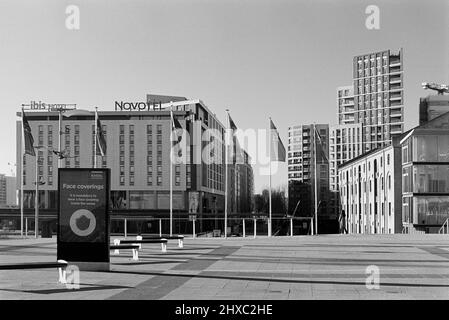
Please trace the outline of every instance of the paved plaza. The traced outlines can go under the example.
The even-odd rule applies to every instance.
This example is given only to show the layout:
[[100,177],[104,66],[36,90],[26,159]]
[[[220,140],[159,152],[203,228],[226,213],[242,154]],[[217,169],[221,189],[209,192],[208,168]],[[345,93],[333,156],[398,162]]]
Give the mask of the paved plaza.
[[[124,250],[119,256],[111,255],[111,272],[94,272],[80,271],[80,289],[71,290],[57,283],[57,269],[13,270],[0,271],[0,299],[186,299],[223,299],[227,300],[254,299],[258,300],[301,299],[449,299],[449,237],[444,235],[323,235],[315,236],[240,238],[217,238],[185,239],[184,248],[178,248],[175,241],[169,242],[167,253],[162,253],[159,244],[144,244],[139,254],[140,261],[132,261],[130,250]],[[17,239],[0,239],[0,263],[56,261],[56,239]],[[376,266],[379,271],[380,287],[369,289],[367,283],[369,266]]]

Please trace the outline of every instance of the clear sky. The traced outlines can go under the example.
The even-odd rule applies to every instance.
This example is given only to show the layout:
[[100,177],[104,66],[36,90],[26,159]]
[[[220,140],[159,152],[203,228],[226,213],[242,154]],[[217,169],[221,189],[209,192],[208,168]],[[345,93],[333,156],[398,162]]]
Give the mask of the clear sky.
[[[449,83],[449,4],[448,0],[404,1],[350,0],[346,1],[254,0],[152,0],[148,1],[126,0],[65,1],[59,0],[26,1],[2,0],[0,6],[0,100],[2,107],[0,122],[1,134],[0,173],[11,173],[9,162],[16,163],[15,120],[21,104],[35,99],[51,103],[77,103],[83,109],[113,110],[115,100],[144,101],[147,93],[175,95],[202,99],[224,123],[226,107],[240,128],[267,128],[269,115],[273,119],[287,148],[287,127],[294,124],[323,123],[336,124],[336,87],[351,84],[352,56],[387,49],[404,48],[405,129],[417,125],[419,97],[430,93],[420,89],[423,81]],[[80,31],[70,31],[65,26],[65,7],[72,4],[80,7]],[[369,5],[377,5],[380,10],[380,30],[367,30],[365,8]],[[273,179],[273,186],[287,184],[287,171],[284,163]],[[268,178],[255,174],[256,193],[268,184]]]

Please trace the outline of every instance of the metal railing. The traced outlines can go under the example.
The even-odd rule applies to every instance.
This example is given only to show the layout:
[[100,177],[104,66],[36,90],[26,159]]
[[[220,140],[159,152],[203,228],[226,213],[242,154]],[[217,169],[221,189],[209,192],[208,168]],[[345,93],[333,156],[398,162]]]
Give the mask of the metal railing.
[[447,218],[441,227],[438,232],[440,234],[449,234],[449,217],[448,220]]
[[[122,235],[126,237],[132,235],[163,235],[170,234],[170,222],[168,218],[129,218],[115,217],[111,219],[111,235]],[[202,237],[224,237],[224,218],[198,218],[194,220],[187,218],[175,218],[173,221],[173,233],[187,236],[191,235],[193,238]],[[314,230],[313,217],[277,217],[272,219],[272,236],[314,235]],[[228,218],[228,224],[226,236],[231,237],[247,237],[268,236],[268,219],[264,218],[234,218]]]

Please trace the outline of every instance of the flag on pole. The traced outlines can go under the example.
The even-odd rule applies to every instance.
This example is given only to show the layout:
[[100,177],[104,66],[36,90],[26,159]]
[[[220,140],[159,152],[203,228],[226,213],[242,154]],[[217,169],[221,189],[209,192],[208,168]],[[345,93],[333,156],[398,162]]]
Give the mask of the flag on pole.
[[103,132],[101,123],[99,119],[97,111],[96,112],[96,143],[96,155],[98,155],[105,156],[107,151],[106,139]]
[[[320,151],[320,156],[322,161],[324,159],[325,162],[327,162],[329,161],[327,156],[324,150],[323,142],[321,138],[321,136],[316,128],[316,126],[314,126],[315,135],[316,135],[318,143],[319,143]],[[315,147],[318,149],[318,146]],[[322,162],[321,160],[320,162]]]
[[34,144],[34,139],[31,130],[31,128],[25,115],[22,108],[22,124],[24,139],[24,150],[25,154],[28,154],[32,156],[36,156],[35,151],[33,146]]
[[240,164],[244,162],[243,159],[244,161],[243,149],[241,148],[238,140],[236,134],[237,129],[238,129],[230,115],[228,113],[229,123],[229,127],[231,130],[231,134],[232,140],[230,141],[229,142],[232,147],[232,155],[231,153],[232,164]]
[[182,138],[182,133],[183,132],[179,133],[179,130],[182,130],[182,127],[180,123],[174,115],[172,111],[171,114],[172,131],[176,134],[176,139],[177,140],[173,141],[173,147],[177,146],[178,152],[178,157],[181,157],[182,155],[182,148],[180,142],[181,144]]
[[282,161],[282,162],[286,160],[286,151],[284,146],[281,140],[278,132],[277,129],[271,119],[270,118],[270,123],[271,153],[271,161]]

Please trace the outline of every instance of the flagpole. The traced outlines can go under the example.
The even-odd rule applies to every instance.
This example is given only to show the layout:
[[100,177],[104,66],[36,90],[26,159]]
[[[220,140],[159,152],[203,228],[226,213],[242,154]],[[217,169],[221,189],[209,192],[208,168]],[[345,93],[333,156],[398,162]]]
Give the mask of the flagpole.
[[[172,203],[173,197],[173,191],[172,170],[173,162],[172,164],[173,159],[172,154],[173,156],[173,143],[171,142],[170,154],[170,236],[172,236],[173,232],[173,207]],[[170,105],[170,121],[171,125],[170,136],[170,142],[171,140],[172,141],[173,130],[174,126],[173,119],[173,102],[171,102]]]
[[[62,160],[62,121],[62,109],[59,109],[58,125],[59,129],[58,140],[58,152],[59,150],[58,159],[58,168],[61,168]],[[59,172],[58,173],[59,175]]]
[[271,237],[272,231],[271,227],[272,223],[272,213],[271,184],[271,173],[272,175],[271,166],[271,148],[272,140],[271,121],[271,117],[269,117],[270,122],[269,125],[269,213],[268,232],[268,236]]
[[226,115],[225,136],[225,210],[224,233],[224,237],[227,238],[227,226],[228,206],[228,155],[228,138],[229,129],[228,131],[229,119],[229,109],[226,109]]
[[98,132],[97,128],[98,116],[97,111],[98,107],[95,107],[95,120],[94,129],[95,127],[94,136],[94,168],[97,168],[97,156],[96,152],[97,148],[97,138]]
[[317,213],[318,210],[317,205],[317,153],[316,134],[316,127],[314,122],[313,126],[314,132],[313,131],[314,137],[314,156],[315,160],[314,177],[315,182],[314,185],[314,190],[315,195],[314,196],[315,206],[314,214],[315,230],[315,234],[318,234],[318,230]]
[[24,162],[23,160],[25,155],[24,154],[25,143],[24,142],[24,128],[23,123],[24,111],[22,107],[21,117],[22,115],[22,120],[21,125],[22,129],[21,150],[21,156],[20,161],[21,161],[20,165],[21,169],[21,175],[20,180],[21,184],[20,193],[20,197],[21,205],[20,203],[21,217],[21,237],[23,237],[23,228],[24,208],[24,198],[23,200],[24,194],[24,185],[23,176],[24,170],[23,165],[24,167]]

